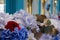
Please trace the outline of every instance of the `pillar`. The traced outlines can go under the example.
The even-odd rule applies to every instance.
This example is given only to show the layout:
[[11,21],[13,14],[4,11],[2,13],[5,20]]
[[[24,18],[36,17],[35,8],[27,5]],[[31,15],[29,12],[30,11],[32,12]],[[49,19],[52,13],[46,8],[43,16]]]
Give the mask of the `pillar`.
[[20,9],[24,9],[24,0],[16,0],[16,11],[19,11]]
[[6,5],[6,13],[13,14],[16,12],[16,0],[7,0],[5,1]]

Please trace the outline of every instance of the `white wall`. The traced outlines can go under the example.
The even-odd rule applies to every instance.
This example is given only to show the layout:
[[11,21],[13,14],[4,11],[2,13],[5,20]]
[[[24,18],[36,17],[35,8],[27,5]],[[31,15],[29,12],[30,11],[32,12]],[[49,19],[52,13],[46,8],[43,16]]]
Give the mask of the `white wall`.
[[0,4],[0,12],[4,12],[4,4]]
[[0,12],[4,12],[4,0],[0,0]]
[[38,0],[33,0],[32,9],[32,14],[38,14]]

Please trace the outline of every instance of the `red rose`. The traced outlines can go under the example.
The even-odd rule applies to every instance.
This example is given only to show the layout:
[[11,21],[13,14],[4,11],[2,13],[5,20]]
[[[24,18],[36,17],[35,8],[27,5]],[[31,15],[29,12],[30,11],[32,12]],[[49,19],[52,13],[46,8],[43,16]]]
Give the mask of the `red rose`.
[[18,27],[18,30],[22,29],[19,27],[19,24],[13,21],[9,21],[5,27],[7,29],[11,29],[9,30],[14,31],[14,28],[17,27]]

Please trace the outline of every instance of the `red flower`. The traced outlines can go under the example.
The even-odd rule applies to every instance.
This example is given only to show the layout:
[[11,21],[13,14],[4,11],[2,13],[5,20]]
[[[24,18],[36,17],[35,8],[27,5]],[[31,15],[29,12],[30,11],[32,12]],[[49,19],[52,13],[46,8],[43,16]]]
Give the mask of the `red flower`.
[[60,16],[57,17],[60,18]]
[[14,28],[17,27],[18,27],[18,30],[22,29],[19,27],[19,24],[13,21],[9,21],[5,27],[7,29],[11,29],[9,30],[14,31]]

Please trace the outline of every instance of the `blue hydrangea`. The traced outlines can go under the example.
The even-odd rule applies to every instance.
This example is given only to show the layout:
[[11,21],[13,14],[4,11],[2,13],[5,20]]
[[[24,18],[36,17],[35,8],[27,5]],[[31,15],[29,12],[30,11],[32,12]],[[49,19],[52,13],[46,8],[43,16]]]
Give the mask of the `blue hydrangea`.
[[53,36],[54,40],[60,40],[60,31],[57,35]]
[[1,35],[0,40],[26,40],[28,37],[28,32],[26,28],[21,28],[23,29],[19,30],[17,28],[12,32],[9,30],[3,30]]

